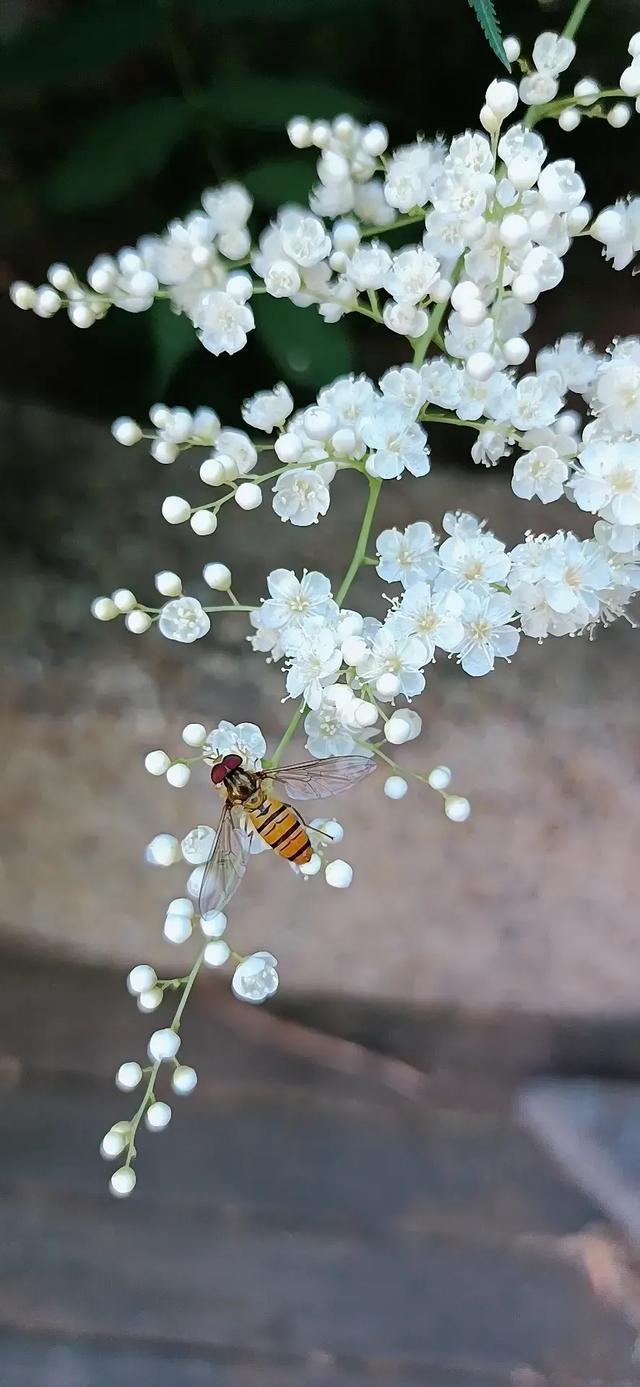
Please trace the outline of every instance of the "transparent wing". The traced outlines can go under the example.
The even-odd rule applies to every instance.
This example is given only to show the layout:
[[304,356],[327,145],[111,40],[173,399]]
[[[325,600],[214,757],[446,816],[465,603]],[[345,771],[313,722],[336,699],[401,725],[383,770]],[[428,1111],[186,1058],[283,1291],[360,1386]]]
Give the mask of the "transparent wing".
[[354,784],[374,771],[376,767],[375,759],[358,755],[339,757],[332,757],[282,768],[271,774],[267,772],[267,778],[282,787],[288,797],[294,800],[322,798],[340,794],[347,790]]
[[235,893],[245,873],[250,849],[250,837],[234,819],[231,808],[227,803],[223,810],[216,836],[204,872],[198,900],[198,910],[201,915],[223,909]]

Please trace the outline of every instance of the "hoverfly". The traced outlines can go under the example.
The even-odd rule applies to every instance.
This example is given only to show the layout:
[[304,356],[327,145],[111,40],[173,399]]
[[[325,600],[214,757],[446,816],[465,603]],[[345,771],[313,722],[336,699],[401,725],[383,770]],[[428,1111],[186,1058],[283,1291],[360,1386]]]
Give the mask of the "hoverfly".
[[297,866],[309,862],[313,851],[306,825],[300,814],[288,802],[274,797],[269,787],[273,784],[282,787],[286,795],[294,800],[321,798],[342,793],[375,769],[375,760],[358,755],[321,759],[272,771],[244,769],[241,756],[235,753],[224,755],[211,769],[211,781],[226,792],[226,799],[210,855],[205,868],[199,894],[198,911],[202,915],[223,909],[237,889],[245,872],[250,851],[251,835],[238,820],[240,814],[246,816],[252,828],[279,855]]

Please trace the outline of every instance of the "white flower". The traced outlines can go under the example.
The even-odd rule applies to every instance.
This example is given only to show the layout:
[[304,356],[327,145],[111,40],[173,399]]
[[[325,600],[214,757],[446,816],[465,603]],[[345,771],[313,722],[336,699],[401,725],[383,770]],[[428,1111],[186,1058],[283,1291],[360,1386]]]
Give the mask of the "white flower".
[[400,368],[390,368],[380,380],[379,384],[382,394],[399,402],[408,409],[415,418],[418,414],[427,397],[422,373],[408,365]]
[[463,373],[462,369],[440,357],[425,363],[421,370],[422,388],[426,400],[444,409],[455,409],[459,403]]
[[278,630],[302,627],[309,618],[316,618],[321,621],[334,622],[338,614],[338,608],[332,598],[330,580],[324,575],[315,571],[304,573],[302,579],[298,579],[293,571],[282,568],[274,570],[268,575],[267,586],[271,597],[263,601],[261,611],[264,623],[267,627]]
[[486,594],[469,593],[466,597],[462,619],[464,635],[458,654],[459,663],[470,676],[481,676],[493,670],[496,656],[509,659],[515,652],[519,643],[519,634],[515,627],[508,624],[516,611],[511,597],[503,593],[495,592]]
[[460,617],[465,605],[461,593],[451,590],[436,593],[429,583],[416,582],[404,594],[399,605],[387,619],[386,624],[408,635],[417,636],[424,645],[428,661],[434,660],[436,646],[450,653],[458,649],[464,633]]
[[279,981],[277,969],[277,959],[268,951],[258,951],[245,958],[236,968],[232,980],[232,990],[237,998],[253,1004],[260,1004],[276,993]]
[[459,588],[471,587],[476,588],[504,582],[509,572],[510,560],[503,543],[490,534],[478,531],[467,534],[461,532],[454,534],[440,545],[439,558],[445,576]]
[[215,836],[215,831],[212,827],[205,825],[199,825],[190,831],[183,839],[181,843],[181,849],[184,860],[194,866],[205,864],[208,859]]
[[435,577],[441,567],[435,547],[435,537],[431,526],[426,522],[413,522],[402,531],[394,528],[381,532],[376,539],[376,549],[379,559],[376,570],[380,577],[386,582],[401,582],[405,588],[418,581]]
[[270,391],[259,392],[250,399],[244,402],[242,409],[242,417],[249,426],[256,428],[270,434],[274,429],[282,427],[293,409],[293,400],[287,385],[281,382]]
[[614,205],[604,209],[596,218],[590,229],[590,234],[603,245],[603,253],[606,259],[612,260],[614,270],[622,270],[628,265],[640,249],[640,198],[634,198],[629,201],[619,200]]
[[570,38],[546,30],[538,36],[534,44],[532,56],[535,67],[540,72],[545,72],[557,77],[570,66],[575,56],[576,50],[575,42]]
[[582,202],[586,191],[584,182],[575,169],[575,162],[569,158],[548,164],[541,172],[538,181],[538,192],[545,205],[554,213],[562,213],[570,211]]
[[377,397],[372,383],[365,375],[356,377],[350,376],[338,378],[329,386],[322,389],[318,397],[318,404],[334,417],[338,428],[352,428],[357,434],[361,418],[371,410]]
[[611,571],[602,551],[594,541],[579,541],[575,535],[559,533],[548,540],[545,547],[543,587],[544,596],[552,609],[561,614],[570,613],[579,606],[584,606],[590,616],[596,616],[598,609],[597,592],[607,587],[611,580]]
[[528,450],[515,463],[511,483],[514,494],[523,499],[532,499],[535,495],[544,503],[553,502],[562,496],[569,472],[566,459],[575,453],[576,446],[572,439],[554,432],[550,429],[535,429],[523,435],[522,443]]
[[310,709],[317,710],[321,704],[323,685],[333,683],[343,660],[338,646],[336,633],[325,628],[291,630],[288,634],[286,649],[289,665],[286,681],[287,692],[292,698],[303,696]]
[[330,254],[332,249],[331,240],[326,231],[322,222],[315,216],[295,209],[281,212],[278,219],[278,223],[285,255],[305,269],[316,265]]
[[593,513],[598,512],[608,521],[616,525],[640,525],[640,440],[633,441],[593,442],[583,448],[579,458],[580,471],[575,474],[570,484],[570,488],[576,502],[582,509]]
[[387,203],[401,212],[407,213],[417,206],[424,206],[429,200],[434,183],[442,167],[444,152],[442,145],[437,142],[419,142],[396,150],[388,163],[384,187],[384,192]]
[[536,359],[536,368],[539,373],[550,371],[561,376],[564,389],[579,393],[588,400],[591,395],[598,368],[604,358],[597,354],[591,344],[585,344],[578,334],[566,334],[552,347],[547,347],[538,352]]
[[244,763],[251,769],[260,768],[262,759],[266,751],[266,741],[259,727],[252,723],[245,722],[235,725],[223,719],[208,735],[204,749],[205,754],[215,758],[231,753],[236,753],[241,756]]
[[377,404],[374,412],[363,419],[361,425],[362,438],[372,452],[370,471],[372,475],[383,478],[398,478],[406,468],[415,476],[425,476],[430,468],[429,452],[426,434],[412,419],[409,410],[392,399],[384,397]]
[[[350,715],[354,710],[356,699],[351,689],[346,684],[334,684],[323,690],[321,702],[318,709],[307,714],[304,725],[307,736],[306,747],[314,757],[323,757],[348,755],[360,749],[354,739],[355,726]],[[359,741],[372,735],[372,729],[358,729],[357,734]],[[368,749],[361,748],[363,754],[369,754]]]
[[[404,635],[387,622],[375,634],[369,652],[357,666],[358,675],[367,682],[377,683],[381,676],[392,675],[397,682],[397,693],[409,698],[421,693],[425,686],[425,679],[422,669],[429,659],[424,645],[417,637]],[[378,688],[379,696],[385,698],[386,694]]]
[[210,630],[210,618],[196,598],[183,596],[165,604],[161,610],[158,624],[161,634],[169,639],[184,643],[191,643],[205,636]]
[[223,353],[234,354],[243,349],[247,340],[247,333],[254,328],[254,317],[252,311],[245,303],[239,302],[227,292],[218,290],[208,290],[200,295],[193,316],[199,338],[205,348],[216,356]]
[[216,189],[208,189],[203,192],[201,200],[215,234],[224,236],[244,228],[249,220],[253,204],[251,198],[245,187],[237,183],[227,183]]
[[531,374],[524,377],[517,383],[514,403],[510,416],[511,421],[517,428],[525,430],[544,427],[550,425],[561,411],[563,402],[560,379],[555,372],[545,372],[540,375]]
[[384,286],[396,302],[416,305],[426,298],[432,286],[440,273],[440,267],[437,259],[422,247],[418,246],[403,250],[394,256],[392,266],[384,281]]
[[593,409],[601,408],[605,411],[608,422],[617,430],[640,433],[640,338],[630,338],[619,341],[604,360],[597,373]]
[[328,487],[320,474],[320,469],[310,470],[295,467],[288,470],[279,477],[274,488],[273,508],[283,521],[288,521],[297,526],[306,526],[317,522],[320,516],[326,514],[330,503],[330,495]]
[[388,248],[378,241],[373,241],[368,244],[359,245],[348,263],[346,272],[348,279],[358,291],[374,290],[382,287],[391,268],[392,258]]

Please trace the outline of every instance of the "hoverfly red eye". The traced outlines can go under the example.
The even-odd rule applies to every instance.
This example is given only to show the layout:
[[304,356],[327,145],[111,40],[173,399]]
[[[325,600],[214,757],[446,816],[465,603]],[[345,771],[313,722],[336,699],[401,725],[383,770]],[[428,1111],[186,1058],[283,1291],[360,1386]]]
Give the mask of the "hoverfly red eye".
[[226,776],[227,772],[224,761],[223,761],[215,765],[211,770],[211,779],[214,784],[221,784]]
[[223,764],[225,768],[225,772],[229,773],[239,768],[242,763],[242,758],[236,754],[229,754],[223,758]]

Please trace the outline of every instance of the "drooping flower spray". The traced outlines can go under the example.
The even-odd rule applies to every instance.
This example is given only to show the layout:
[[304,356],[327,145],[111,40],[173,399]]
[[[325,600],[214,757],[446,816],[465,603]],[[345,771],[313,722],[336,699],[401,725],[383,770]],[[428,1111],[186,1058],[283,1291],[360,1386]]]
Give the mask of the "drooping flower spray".
[[[341,577],[329,574],[275,569],[250,605],[237,601],[226,565],[208,561],[197,584],[167,570],[156,574],[157,606],[122,587],[92,604],[99,621],[121,618],[133,635],[156,628],[165,639],[191,644],[207,637],[213,620],[245,622],[253,651],[281,666],[285,693],[296,703],[288,728],[270,756],[261,730],[253,724],[186,725],[182,755],[150,750],[145,769],[180,789],[194,766],[236,752],[248,768],[277,767],[300,724],[311,758],[359,754],[381,760],[387,798],[402,799],[410,776],[440,796],[449,820],[462,823],[471,811],[467,799],[451,791],[448,766],[410,773],[397,763],[395,748],[420,735],[421,719],[411,702],[425,687],[425,668],[436,659],[454,658],[465,676],[482,677],[516,654],[522,639],[575,636],[626,615],[640,584],[640,338],[619,339],[603,354],[570,333],[531,359],[528,338],[539,296],[561,285],[564,259],[576,237],[591,237],[616,270],[629,266],[640,249],[640,198],[623,199],[594,215],[572,158],[550,161],[537,125],[551,117],[568,133],[586,118],[620,129],[640,106],[640,33],[633,36],[619,85],[604,91],[585,76],[564,96],[559,81],[575,59],[575,30],[586,5],[580,0],[563,35],[541,33],[528,61],[513,37],[504,47],[521,80],[492,80],[480,112],[480,127],[451,140],[426,139],[389,151],[387,129],[343,116],[331,122],[294,117],[287,130],[293,147],[318,149],[317,180],[305,207],[284,207],[269,226],[254,235],[251,197],[235,183],[203,193],[201,210],[113,256],[98,256],[82,283],[66,264],[53,264],[42,288],[18,282],[11,290],[15,304],[46,318],[65,308],[73,325],[86,329],[114,307],[142,313],[160,297],[189,318],[206,352],[239,353],[255,325],[252,304],[261,293],[284,299],[330,323],[358,313],[398,339],[399,364],[374,382],[362,374],[328,381],[310,407],[298,409],[285,382],[248,397],[240,420],[220,421],[213,410],[152,406],[147,426],[123,417],[112,425],[115,439],[128,448],[146,439],[157,462],[179,468],[183,453],[199,449],[202,498],[168,494],[161,509],[166,524],[188,524],[198,536],[213,536],[229,502],[249,511],[269,500],[283,523],[302,527],[321,522],[346,469],[361,474],[363,493],[362,521]],[[162,867],[186,861],[190,873],[183,894],[169,901],[163,933],[178,948],[200,939],[191,969],[164,980],[146,963],[132,969],[127,983],[141,1010],[151,1012],[177,997],[176,1011],[149,1039],[147,1066],[127,1060],[117,1072],[118,1086],[142,1093],[136,1113],[106,1133],[102,1154],[122,1162],[110,1182],[119,1197],[132,1192],[138,1126],[157,1132],[171,1120],[171,1106],[156,1093],[165,1069],[175,1096],[192,1092],[197,1076],[181,1055],[181,1022],[201,967],[230,967],[235,996],[255,1004],[266,1000],[278,987],[277,959],[266,949],[247,956],[227,943],[224,911],[198,916],[195,903],[214,828],[199,824],[181,840],[162,832],[148,845],[148,860]],[[429,507],[430,438],[447,425],[469,430],[475,463],[509,466],[514,494],[550,505],[564,495],[594,518],[592,537],[581,541],[573,533],[528,534],[510,551],[482,520],[460,511],[436,518]],[[381,487],[407,474],[424,480],[424,510],[400,529],[374,530]],[[336,820],[315,819],[310,828],[314,853],[301,872],[341,889],[351,883],[351,866],[331,853],[344,834]],[[384,622],[348,606],[352,583],[366,561],[393,594]],[[406,240],[393,250],[384,238],[401,228]]]

